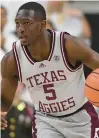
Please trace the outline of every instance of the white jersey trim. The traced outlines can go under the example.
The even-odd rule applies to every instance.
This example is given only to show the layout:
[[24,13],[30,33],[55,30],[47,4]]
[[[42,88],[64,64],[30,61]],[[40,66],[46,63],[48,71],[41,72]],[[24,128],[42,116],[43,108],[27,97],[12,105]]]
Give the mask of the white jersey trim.
[[29,57],[24,46],[22,46],[22,48],[26,57],[29,61],[30,63],[34,65],[34,64],[33,60]]
[[55,32],[51,30],[49,31],[51,31],[53,35],[52,40],[52,45],[50,54],[48,58],[49,62],[50,61],[53,54],[54,49],[55,45]]

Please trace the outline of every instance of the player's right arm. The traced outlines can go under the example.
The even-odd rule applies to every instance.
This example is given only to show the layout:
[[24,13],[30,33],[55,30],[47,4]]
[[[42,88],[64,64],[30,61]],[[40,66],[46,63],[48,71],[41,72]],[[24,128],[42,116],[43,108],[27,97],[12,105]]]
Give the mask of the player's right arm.
[[[14,58],[12,51],[10,51],[10,52],[6,54],[3,58],[1,62],[1,77],[2,75],[1,84],[1,99],[3,99],[6,103],[8,106],[9,107],[11,106],[15,93],[17,88],[18,82],[18,75],[16,66]],[[5,126],[3,113],[1,111],[2,116],[1,123],[1,128],[4,128]]]

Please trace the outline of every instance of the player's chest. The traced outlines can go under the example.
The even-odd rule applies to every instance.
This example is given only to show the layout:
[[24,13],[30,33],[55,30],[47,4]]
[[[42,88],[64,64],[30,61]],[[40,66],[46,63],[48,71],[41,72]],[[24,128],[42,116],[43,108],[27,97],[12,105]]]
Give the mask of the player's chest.
[[66,75],[67,76],[66,70],[64,66],[63,66],[61,62],[56,63],[54,62],[42,61],[44,62],[38,62],[33,65],[27,65],[25,70],[25,67],[23,68],[22,73],[23,81],[28,84],[29,84],[29,86],[31,85],[33,87],[45,84],[54,82],[54,83],[56,82],[57,84],[57,82],[66,80],[67,79]]

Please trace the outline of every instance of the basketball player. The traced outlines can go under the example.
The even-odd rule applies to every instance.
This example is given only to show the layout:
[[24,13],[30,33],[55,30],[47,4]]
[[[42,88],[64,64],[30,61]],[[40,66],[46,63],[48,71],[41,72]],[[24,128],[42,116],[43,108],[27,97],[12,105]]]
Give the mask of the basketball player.
[[[94,138],[95,133],[95,129],[99,127],[99,122],[97,114],[92,105],[88,101],[84,94],[84,88],[85,82],[83,70],[83,63],[92,69],[99,68],[99,54],[94,51],[86,46],[86,44],[79,39],[70,35],[66,32],[55,32],[50,30],[46,30],[46,14],[44,8],[39,4],[35,2],[29,2],[22,5],[18,10],[15,20],[16,26],[16,30],[19,37],[19,41],[13,43],[13,50],[4,56],[1,67],[2,67],[2,95],[6,100],[8,94],[11,95],[9,101],[12,101],[17,87],[18,81],[19,80],[27,86],[27,87],[35,108],[35,112],[33,122],[33,136],[39,138]],[[4,123],[2,127],[5,128],[5,123]]]

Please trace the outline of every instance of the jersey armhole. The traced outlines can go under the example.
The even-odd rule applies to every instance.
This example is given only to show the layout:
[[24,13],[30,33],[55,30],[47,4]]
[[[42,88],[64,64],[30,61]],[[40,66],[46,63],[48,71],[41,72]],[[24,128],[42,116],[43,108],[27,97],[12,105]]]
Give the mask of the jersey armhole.
[[17,51],[16,46],[16,42],[14,42],[12,46],[13,55],[14,55],[15,62],[17,69],[19,81],[22,82],[22,76],[20,64]]
[[60,38],[61,36],[61,43],[62,55],[64,62],[66,66],[69,70],[70,71],[74,72],[75,71],[81,68],[83,64],[81,63],[83,62],[77,61],[75,66],[73,66],[70,62],[68,58],[67,52],[65,46],[65,40],[64,35],[66,34],[70,35],[70,34],[66,32],[62,32]]

